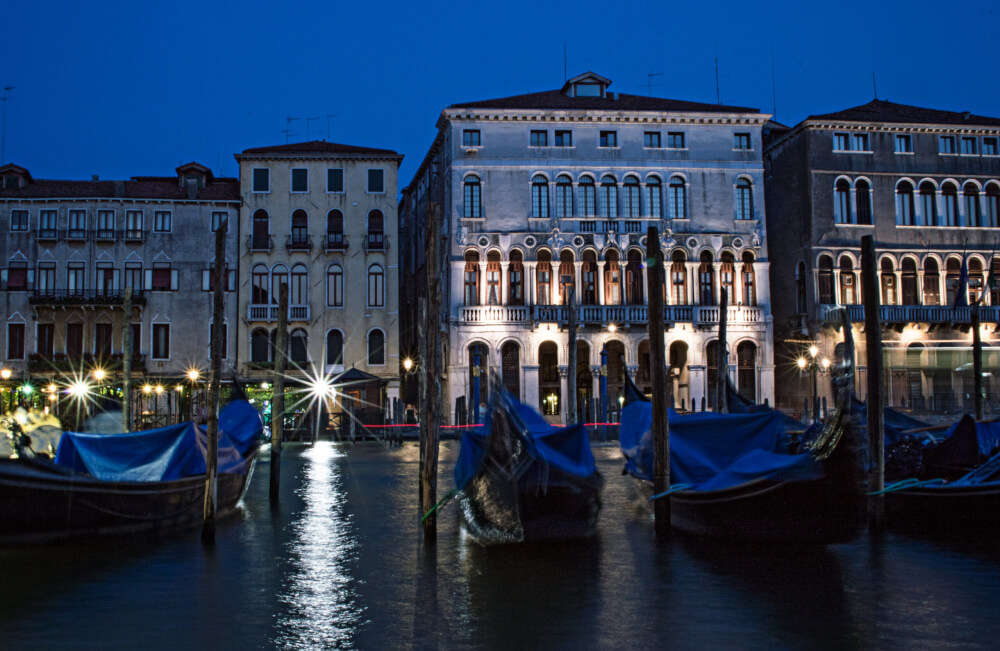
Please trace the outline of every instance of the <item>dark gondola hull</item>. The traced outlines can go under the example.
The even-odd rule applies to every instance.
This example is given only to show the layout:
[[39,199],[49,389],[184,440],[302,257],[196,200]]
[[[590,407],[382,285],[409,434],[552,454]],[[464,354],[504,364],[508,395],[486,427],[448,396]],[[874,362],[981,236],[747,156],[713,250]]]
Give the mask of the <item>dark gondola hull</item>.
[[[41,459],[25,458],[21,459],[0,459],[0,542],[34,542],[103,535],[148,532],[164,533],[194,526],[202,521],[206,484],[205,475],[164,482],[109,482],[72,472]],[[255,449],[246,456],[245,472],[220,474],[218,478],[217,516],[221,517],[233,511],[245,492],[252,474],[256,455]]]
[[993,533],[1000,532],[1000,482],[991,482],[975,485],[951,485],[927,486],[889,492],[885,494],[885,504],[887,525],[905,531],[935,533],[961,532],[966,534],[984,532]]

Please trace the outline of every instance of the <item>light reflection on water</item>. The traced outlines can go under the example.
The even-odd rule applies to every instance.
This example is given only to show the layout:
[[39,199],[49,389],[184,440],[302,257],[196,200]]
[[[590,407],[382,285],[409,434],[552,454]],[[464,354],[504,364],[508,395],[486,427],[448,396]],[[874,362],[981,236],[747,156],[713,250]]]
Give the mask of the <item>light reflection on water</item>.
[[283,546],[291,565],[282,584],[278,600],[284,607],[277,618],[275,644],[287,648],[343,648],[351,645],[353,634],[361,622],[364,609],[358,598],[351,569],[357,555],[357,544],[351,520],[343,511],[346,498],[338,458],[345,454],[330,443],[320,442],[301,453],[306,463],[304,480],[295,492],[304,502],[304,508],[290,527],[293,536]]

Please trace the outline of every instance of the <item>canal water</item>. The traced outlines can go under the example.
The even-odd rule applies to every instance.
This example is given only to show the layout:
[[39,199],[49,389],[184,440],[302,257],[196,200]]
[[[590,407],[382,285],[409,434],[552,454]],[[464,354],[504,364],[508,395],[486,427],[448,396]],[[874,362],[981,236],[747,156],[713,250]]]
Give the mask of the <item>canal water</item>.
[[[241,512],[220,524],[214,549],[202,547],[197,529],[165,539],[117,538],[91,542],[0,549],[0,648],[203,649],[299,648],[671,649],[888,649],[995,648],[1000,638],[1000,542],[934,541],[891,534],[877,544],[864,535],[854,543],[818,548],[769,549],[706,543],[681,538],[657,544],[647,512],[638,506],[631,479],[620,474],[621,456],[614,446],[594,449],[606,481],[599,533],[594,539],[569,544],[480,548],[463,536],[454,504],[441,511],[437,544],[422,543],[416,501],[418,450],[416,443],[390,448],[378,443],[348,444],[321,442],[314,447],[290,445],[284,449],[281,506],[272,509],[268,500],[268,464],[260,463]],[[440,495],[449,490],[457,443],[442,445]]]

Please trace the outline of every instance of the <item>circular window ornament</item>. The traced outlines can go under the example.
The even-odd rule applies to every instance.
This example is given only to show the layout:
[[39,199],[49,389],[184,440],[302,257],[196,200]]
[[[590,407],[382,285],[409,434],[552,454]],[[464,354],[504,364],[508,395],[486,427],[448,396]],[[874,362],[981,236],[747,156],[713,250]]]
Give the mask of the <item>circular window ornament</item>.
[[645,247],[646,245],[647,240],[647,236],[644,235],[639,238],[639,242],[641,246]]
[[531,247],[535,246],[536,242],[535,238],[531,236],[527,236],[529,237],[525,238],[524,242],[526,246]]
[[733,246],[737,248],[739,248],[743,247],[743,242],[741,238],[735,238],[733,241]]
[[583,245],[584,244],[584,240],[582,237],[578,236],[573,239],[573,242],[574,246],[579,247]]
[[485,236],[483,236],[479,238],[478,242],[481,247],[486,247],[489,243],[489,239]]
[[697,247],[698,243],[697,239],[692,237],[687,242],[688,247],[692,248],[692,249]]

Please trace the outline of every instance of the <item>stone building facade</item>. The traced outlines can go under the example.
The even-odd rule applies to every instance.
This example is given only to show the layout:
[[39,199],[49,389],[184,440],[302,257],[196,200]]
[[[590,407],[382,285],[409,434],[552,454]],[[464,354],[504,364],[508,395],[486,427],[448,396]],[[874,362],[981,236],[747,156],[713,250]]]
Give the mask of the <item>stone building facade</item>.
[[[645,243],[648,225],[657,226],[666,262],[666,343],[674,400],[678,407],[713,407],[709,388],[715,382],[720,289],[728,290],[729,374],[740,392],[756,402],[773,401],[769,266],[764,214],[762,136],[768,116],[754,109],[618,94],[608,89],[612,81],[591,72],[568,80],[560,90],[448,106],[440,116],[436,138],[403,196],[401,209],[402,323],[403,354],[417,350],[417,300],[426,292],[424,235],[433,203],[440,205],[447,242],[444,269],[444,321],[447,325],[447,379],[444,398],[454,419],[456,398],[472,404],[472,361],[478,352],[487,379],[491,368],[512,393],[553,420],[566,420],[568,354],[566,288],[573,285],[578,307],[577,421],[595,419],[602,351],[606,352],[610,410],[613,418],[627,371],[642,388],[650,389]],[[485,398],[488,382],[482,381],[480,401]]]

